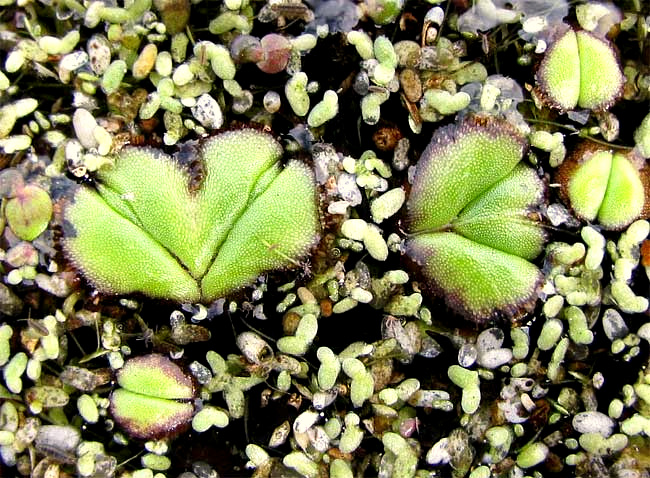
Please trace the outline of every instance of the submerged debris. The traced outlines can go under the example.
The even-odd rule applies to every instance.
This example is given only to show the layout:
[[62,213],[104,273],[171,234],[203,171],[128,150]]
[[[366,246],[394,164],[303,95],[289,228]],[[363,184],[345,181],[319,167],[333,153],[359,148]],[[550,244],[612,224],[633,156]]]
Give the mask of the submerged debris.
[[646,159],[650,156],[648,6],[643,2],[612,3],[533,0],[422,1],[418,0],[222,0],[44,1],[3,1],[0,16],[0,270],[0,464],[3,476],[137,478],[234,476],[377,477],[648,477],[650,423],[649,325],[650,225],[647,220]]

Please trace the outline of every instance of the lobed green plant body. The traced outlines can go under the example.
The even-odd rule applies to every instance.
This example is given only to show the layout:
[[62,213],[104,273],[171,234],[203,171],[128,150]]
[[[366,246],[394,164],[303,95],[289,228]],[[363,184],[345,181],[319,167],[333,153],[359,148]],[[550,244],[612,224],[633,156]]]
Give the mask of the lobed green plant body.
[[563,196],[578,218],[588,221],[597,221],[604,229],[617,230],[625,228],[638,218],[648,216],[648,194],[649,189],[647,169],[644,161],[632,155],[584,144],[558,169],[556,180],[561,184]]
[[185,374],[180,367],[168,358],[158,354],[151,354],[129,359],[117,374],[117,383],[119,387],[112,392],[110,399],[110,410],[115,421],[131,435],[137,438],[144,439],[166,436],[179,431],[188,425],[194,413],[194,406],[192,402],[195,392],[191,377]]
[[[0,51],[0,194],[2,198],[0,255],[0,400],[0,464],[7,475],[139,478],[227,476],[385,477],[646,476],[650,444],[650,381],[647,277],[650,273],[650,225],[645,219],[645,159],[650,155],[650,121],[647,117],[629,140],[650,99],[647,62],[649,6],[640,1],[568,3],[564,0],[396,1],[248,1],[135,0],[122,7],[103,2],[24,2],[0,0]],[[262,128],[281,135],[287,148],[311,159],[280,166],[281,147]],[[121,147],[126,142],[171,145],[194,138],[174,157],[148,147]],[[327,211],[323,241],[308,254],[319,233],[315,186]],[[604,146],[584,148],[564,159],[578,136]],[[462,321],[434,299],[443,294],[452,310],[478,323]],[[64,175],[92,180],[69,190]],[[218,257],[230,247],[232,261],[217,267]],[[408,272],[399,265],[405,254],[414,268]],[[296,273],[267,273],[300,264]],[[536,88],[528,86],[538,63]],[[51,209],[65,221],[49,221]]]
[[319,217],[313,173],[304,165],[294,160],[283,168],[278,164],[283,150],[271,136],[251,129],[224,132],[203,142],[199,147],[199,156],[205,169],[205,177],[195,192],[190,190],[190,177],[176,160],[154,149],[128,148],[119,154],[113,167],[98,171],[96,189],[80,186],[64,210],[65,232],[63,243],[66,254],[92,284],[101,292],[115,294],[141,293],[154,297],[187,302],[210,302],[250,283],[263,272],[293,266],[310,250],[319,232]]
[[15,169],[10,168],[3,171],[0,180],[2,185],[3,207],[4,215],[10,228],[16,236],[26,241],[34,240],[46,229],[51,218],[53,209],[51,200],[47,191],[38,185],[26,183],[20,173]]
[[546,236],[541,226],[527,215],[540,205],[544,197],[544,184],[533,170],[520,163],[526,142],[506,123],[493,118],[476,118],[437,130],[417,165],[412,189],[407,204],[408,237],[405,245],[406,255],[416,262],[433,290],[444,297],[450,307],[476,321],[484,321],[496,312],[514,315],[533,304],[543,274],[529,261],[540,255]]
[[587,31],[577,31],[569,28],[555,40],[546,53],[537,73],[536,77],[542,96],[550,105],[563,111],[575,109],[577,107],[598,110],[606,110],[621,96],[624,77],[616,53],[608,41]]

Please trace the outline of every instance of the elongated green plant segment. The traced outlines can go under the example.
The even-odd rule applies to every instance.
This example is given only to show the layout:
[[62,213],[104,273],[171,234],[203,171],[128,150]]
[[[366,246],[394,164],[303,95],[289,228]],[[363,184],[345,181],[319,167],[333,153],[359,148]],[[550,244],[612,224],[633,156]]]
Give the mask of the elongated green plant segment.
[[465,207],[452,224],[453,231],[478,243],[530,260],[536,258],[542,251],[545,241],[545,234],[538,224],[524,217],[522,211],[531,210],[543,201],[545,186],[535,171],[523,164],[518,164],[511,173]]
[[81,188],[75,193],[74,202],[67,207],[65,215],[67,221],[74,226],[63,227],[68,230],[63,242],[68,257],[85,276],[98,290],[118,294],[140,292],[177,301],[199,301],[200,292],[196,282],[168,251],[136,225],[110,207],[100,196],[87,188]]
[[645,201],[645,189],[638,170],[632,164],[629,160],[619,153],[614,153],[612,159],[612,165],[606,193],[598,213],[598,221],[607,228],[614,228],[618,229],[627,226],[640,216],[643,210]]
[[297,162],[292,162],[283,170],[279,163],[283,153],[281,147],[271,136],[251,129],[224,132],[208,139],[197,148],[198,159],[203,162],[204,178],[197,188],[190,189],[191,177],[177,159],[151,148],[128,148],[117,157],[114,166],[98,173],[96,191],[81,186],[64,211],[65,226],[64,249],[68,256],[100,292],[120,294],[140,292],[153,297],[182,301],[212,301],[250,283],[261,273],[292,266],[307,253],[317,238],[319,226],[315,184],[312,170]]
[[415,179],[407,207],[407,222],[410,234],[406,241],[406,255],[419,266],[430,290],[444,297],[451,309],[479,323],[497,313],[514,316],[523,309],[530,309],[536,298],[537,288],[544,276],[531,262],[542,250],[547,236],[539,224],[528,216],[544,201],[545,187],[535,171],[520,162],[526,142],[506,123],[492,118],[469,118],[458,126],[452,125],[436,132],[416,167]]
[[408,241],[407,254],[421,264],[425,275],[431,280],[434,289],[443,292],[448,305],[467,316],[475,318],[488,318],[497,310],[510,314],[514,314],[535,295],[535,288],[543,276],[537,267],[522,258],[475,242],[453,233],[443,233],[419,235]]
[[[318,214],[314,200],[314,182],[311,173],[304,164],[296,162],[290,162],[274,181],[258,195],[230,230],[229,235],[201,283],[203,292],[208,297],[219,297],[244,284],[251,282],[264,271],[285,267],[294,263],[296,258],[306,255],[313,242]],[[278,212],[277,207],[278,202],[284,203],[284,210]],[[306,201],[302,204],[293,204],[293,199]]]
[[485,126],[469,120],[459,125],[452,125],[437,130],[419,161],[410,197],[407,203],[409,221],[411,230],[432,230],[448,226],[451,222],[468,203],[496,182],[509,174],[521,158],[525,144],[523,138],[519,136],[506,124],[489,121]]
[[577,104],[580,92],[580,65],[577,38],[573,30],[569,30],[549,48],[540,67],[537,79],[543,91],[549,95],[555,105],[564,110],[574,109]]
[[570,199],[572,207],[578,217],[591,221],[595,220],[607,190],[612,163],[612,154],[608,151],[598,151],[590,158],[577,167],[567,185],[568,195]]
[[647,114],[644,118],[639,126],[634,133],[634,140],[636,144],[636,148],[642,157],[646,159],[650,158],[650,114]]
[[578,158],[572,158],[561,167],[558,176],[558,181],[562,186],[563,195],[569,202],[577,217],[589,221],[598,221],[604,228],[615,230],[624,228],[645,213],[646,201],[647,179],[628,158],[620,153],[607,150],[597,150],[580,153]]
[[551,105],[563,111],[571,110],[577,107],[597,110],[608,109],[620,96],[624,79],[616,54],[609,42],[586,31],[575,31],[569,28],[548,49],[536,76],[542,94]]
[[165,399],[191,399],[194,395],[192,380],[175,364],[165,356],[156,354],[143,355],[127,361],[123,368],[118,371],[117,382],[120,387],[139,394]]
[[192,417],[194,410],[192,400],[195,394],[191,378],[182,371],[180,367],[161,354],[149,354],[128,360],[117,375],[118,389],[114,390],[110,397],[110,410],[115,421],[131,435],[138,438],[147,439],[165,436],[188,424]]
[[578,44],[580,63],[580,91],[577,105],[582,108],[593,109],[599,109],[608,107],[621,95],[624,78],[617,58],[611,44],[585,31],[578,31],[576,35]]

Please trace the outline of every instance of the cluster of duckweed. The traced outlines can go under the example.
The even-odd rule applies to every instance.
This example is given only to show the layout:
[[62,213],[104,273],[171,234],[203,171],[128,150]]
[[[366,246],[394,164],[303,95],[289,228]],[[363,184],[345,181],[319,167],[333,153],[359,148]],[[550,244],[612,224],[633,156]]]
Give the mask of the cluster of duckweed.
[[[0,475],[47,477],[131,477],[302,476],[461,477],[648,476],[650,442],[650,328],[649,324],[650,234],[646,160],[650,155],[650,72],[645,61],[650,12],[640,0],[617,5],[595,2],[479,0],[472,5],[434,0],[320,0],[232,0],[0,1],[0,195],[2,199],[0,267]],[[292,158],[283,170],[303,171],[309,195],[284,197],[269,214],[284,215],[283,207],[309,210],[299,227],[280,220],[273,242],[253,227],[240,232],[236,250],[259,242],[259,252],[243,255],[256,272],[212,303],[176,303],[157,286],[166,269],[159,264],[139,275],[134,265],[149,247],[128,244],[171,241],[173,262],[182,250],[202,250],[198,240],[175,222],[174,194],[194,198],[211,179],[202,148],[223,129],[235,131],[234,151],[260,150],[248,137],[266,138]],[[70,212],[95,190],[105,192],[116,230],[96,230],[92,210],[83,210],[83,222]],[[165,237],[151,239],[137,219],[137,201],[147,194],[160,198]],[[145,167],[163,157],[176,163],[173,195]],[[138,191],[106,188],[124,159],[132,161]],[[235,153],[223,174],[235,190],[252,161],[249,154]],[[241,207],[249,208],[282,169],[258,175]],[[297,229],[307,229],[296,253],[282,250],[282,237],[295,237]],[[125,220],[142,227],[123,241],[111,240]],[[90,252],[72,244],[91,229],[94,242]],[[319,243],[305,254],[313,240],[315,211],[320,211]],[[136,294],[113,295],[125,277]],[[180,301],[201,297],[197,293],[175,297]],[[588,81],[594,73],[614,80]],[[269,219],[258,212],[250,224]],[[174,283],[184,271],[163,278]]]

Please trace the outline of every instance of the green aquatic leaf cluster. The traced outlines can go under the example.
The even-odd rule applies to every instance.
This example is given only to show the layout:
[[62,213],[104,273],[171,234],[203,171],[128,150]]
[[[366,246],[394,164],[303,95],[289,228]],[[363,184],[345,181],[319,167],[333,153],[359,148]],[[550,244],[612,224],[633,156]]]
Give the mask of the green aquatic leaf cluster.
[[188,424],[194,413],[194,405],[192,401],[195,395],[192,379],[182,371],[180,367],[161,354],[150,354],[137,357],[127,361],[117,375],[118,388],[113,391],[110,398],[111,414],[119,425],[128,431],[130,435],[143,439],[169,435]]
[[540,224],[529,216],[544,199],[545,186],[534,170],[520,163],[526,144],[523,138],[506,123],[495,119],[475,118],[437,130],[417,165],[412,189],[407,205],[408,237],[406,241],[406,255],[418,264],[431,289],[442,296],[452,309],[476,321],[486,320],[496,312],[513,315],[534,301],[542,275],[538,268],[530,262],[542,251],[546,236]]
[[590,32],[568,28],[548,49],[537,73],[536,78],[541,92],[545,100],[553,106],[561,110],[571,110],[577,107],[598,110],[607,109],[621,96],[624,78],[616,53],[608,41]]
[[319,229],[319,214],[313,173],[305,164],[292,160],[283,168],[280,163],[283,148],[269,135],[249,128],[221,133],[208,139],[198,147],[198,159],[202,162],[204,177],[196,190],[190,188],[190,176],[177,160],[157,150],[146,148],[127,148],[118,155],[114,167],[98,172],[96,188],[79,187],[64,212],[65,223],[63,245],[67,256],[100,292],[116,294],[141,293],[152,297],[189,302],[210,302],[250,283],[263,272],[293,266],[314,245]]
[[576,151],[560,168],[556,178],[562,187],[561,191],[565,200],[571,207],[578,218],[591,222],[596,221],[605,229],[619,230],[627,226],[640,217],[647,217],[648,211],[647,200],[648,178],[645,162],[619,152],[592,146],[584,146]]

